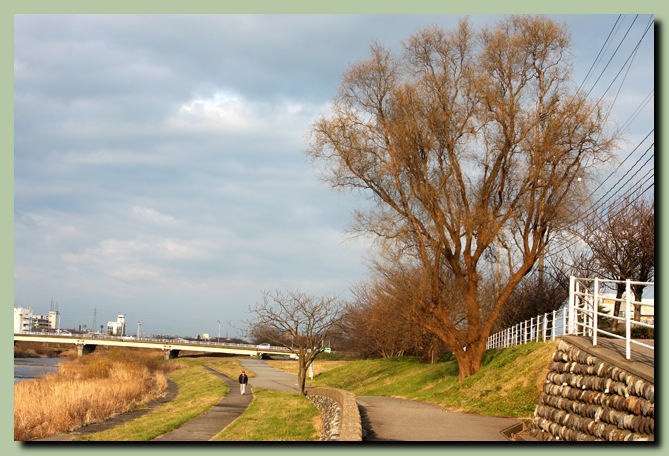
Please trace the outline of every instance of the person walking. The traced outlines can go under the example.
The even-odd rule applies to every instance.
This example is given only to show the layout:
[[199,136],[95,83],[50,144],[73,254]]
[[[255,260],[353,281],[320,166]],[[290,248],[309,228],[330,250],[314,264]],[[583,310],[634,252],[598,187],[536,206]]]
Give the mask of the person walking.
[[246,386],[248,382],[248,377],[243,369],[242,372],[239,377],[240,391],[241,395],[244,395],[245,393]]

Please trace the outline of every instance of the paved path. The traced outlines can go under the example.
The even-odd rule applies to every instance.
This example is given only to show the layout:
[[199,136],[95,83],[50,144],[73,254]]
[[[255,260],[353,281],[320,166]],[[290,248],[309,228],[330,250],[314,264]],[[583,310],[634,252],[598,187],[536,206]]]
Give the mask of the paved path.
[[297,376],[271,367],[262,360],[250,359],[239,360],[244,369],[255,375],[249,379],[245,395],[240,394],[238,380],[233,380],[211,369],[208,370],[216,375],[222,380],[227,382],[230,388],[228,394],[216,405],[201,415],[185,423],[180,427],[158,438],[153,441],[206,441],[210,440],[244,412],[251,400],[253,388],[266,388],[293,392],[297,391]]
[[264,361],[257,359],[245,359],[240,361],[243,368],[255,374],[255,376],[249,379],[249,386],[279,390],[284,391],[297,392],[298,388],[297,375],[285,372],[270,366]]
[[[501,431],[521,423],[515,418],[487,417],[462,413],[448,412],[437,406],[424,402],[395,398],[362,396],[357,398],[358,405],[365,420],[366,436],[364,441],[503,441],[508,440]],[[242,360],[242,366],[257,375],[249,380],[250,386],[287,391],[298,391],[297,376],[274,368],[261,360]]]
[[492,441],[505,441],[510,440],[501,432],[521,423],[516,419],[510,418],[482,416],[456,412],[449,412],[435,405],[418,401],[386,397],[358,396],[357,400],[367,431],[364,441],[471,441],[475,442]]

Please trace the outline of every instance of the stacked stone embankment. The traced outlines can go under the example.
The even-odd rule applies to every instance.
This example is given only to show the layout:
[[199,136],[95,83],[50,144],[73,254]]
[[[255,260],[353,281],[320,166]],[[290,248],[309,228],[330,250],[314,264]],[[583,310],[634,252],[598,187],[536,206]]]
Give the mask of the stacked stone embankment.
[[540,440],[593,441],[654,441],[654,379],[645,379],[631,373],[623,368],[599,358],[561,339],[557,342],[556,349],[529,433],[533,437]]
[[307,396],[318,409],[322,417],[323,425],[321,440],[328,441],[362,441],[362,427],[360,413],[357,404],[356,398],[354,394],[344,390],[332,388],[317,387],[307,391]]

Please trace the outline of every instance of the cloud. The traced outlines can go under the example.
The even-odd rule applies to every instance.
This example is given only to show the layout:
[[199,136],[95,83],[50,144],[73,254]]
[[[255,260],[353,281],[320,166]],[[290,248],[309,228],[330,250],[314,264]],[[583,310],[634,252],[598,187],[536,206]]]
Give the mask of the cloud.
[[72,224],[65,224],[45,214],[25,213],[20,216],[16,222],[18,226],[38,228],[43,232],[47,233],[56,238],[76,236],[80,234],[80,230]]
[[[240,321],[247,306],[255,302],[263,289],[296,288],[312,292],[342,293],[366,275],[365,260],[371,244],[365,239],[346,240],[352,209],[361,203],[354,194],[334,193],[318,179],[304,153],[306,136],[314,119],[326,112],[349,63],[366,56],[373,38],[397,50],[402,39],[422,26],[437,23],[449,28],[460,19],[452,15],[28,15],[15,15],[14,64],[14,165],[15,297],[17,306],[31,304],[41,312],[52,298],[60,303],[65,327],[74,327],[98,310],[99,321],[113,320],[119,312],[142,321],[143,330],[195,336],[217,320]],[[608,26],[610,16],[587,17],[587,48]],[[620,95],[622,106],[634,106],[634,96]],[[637,68],[644,72],[647,54],[639,54]],[[474,23],[490,22],[495,17],[473,15]],[[628,78],[639,78],[636,66]]]
[[172,216],[163,214],[153,209],[144,207],[136,206],[132,208],[132,212],[137,218],[161,225],[173,225],[177,223],[177,220]]
[[68,253],[63,255],[63,260],[70,272],[76,272],[82,267],[93,269],[103,274],[115,277],[132,280],[150,279],[164,281],[169,280],[168,271],[169,267],[180,261],[198,260],[205,259],[211,255],[215,249],[209,243],[197,240],[180,240],[155,236],[141,239],[104,239],[97,247],[87,248],[79,253]]
[[182,105],[175,116],[167,120],[167,128],[191,133],[202,132],[231,132],[235,134],[247,134],[257,129],[258,125],[256,114],[261,111],[245,101],[239,96],[231,93],[217,92],[212,98],[195,98]]

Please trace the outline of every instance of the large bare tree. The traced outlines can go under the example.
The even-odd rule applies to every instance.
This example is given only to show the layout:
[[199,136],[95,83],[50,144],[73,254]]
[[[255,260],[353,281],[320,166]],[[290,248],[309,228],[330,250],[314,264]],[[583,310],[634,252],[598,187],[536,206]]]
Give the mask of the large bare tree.
[[340,332],[340,327],[345,314],[345,304],[334,297],[318,297],[299,291],[279,291],[273,292],[265,291],[263,295],[263,301],[249,308],[252,318],[248,325],[252,336],[259,336],[274,343],[289,347],[298,357],[298,383],[300,395],[305,395],[307,369],[318,355],[324,351],[326,341]]
[[490,330],[516,285],[537,261],[554,233],[567,225],[579,202],[588,170],[609,155],[614,142],[603,128],[604,108],[569,86],[569,36],[566,29],[545,17],[510,17],[496,25],[476,33],[465,19],[453,32],[429,26],[406,39],[403,52],[396,54],[375,42],[367,59],[354,63],[346,72],[329,114],[315,121],[307,152],[328,183],[335,187],[357,189],[372,197],[373,203],[356,212],[356,229],[376,235],[386,251],[395,251],[407,268],[422,267],[431,293],[415,302],[428,317],[422,322],[453,350],[459,365],[461,379],[479,370]]

